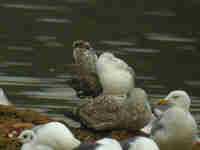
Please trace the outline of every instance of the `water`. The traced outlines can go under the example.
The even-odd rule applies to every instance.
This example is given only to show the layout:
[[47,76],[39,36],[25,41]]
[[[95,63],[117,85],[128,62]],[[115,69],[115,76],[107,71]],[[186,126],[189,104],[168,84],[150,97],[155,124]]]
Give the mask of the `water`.
[[200,95],[199,91],[200,87],[200,54],[199,50],[200,32],[199,26],[200,22],[196,16],[199,14],[200,3],[196,1],[163,1],[157,0],[147,1],[137,0],[129,2],[120,0],[99,2],[92,0],[59,0],[51,2],[47,0],[41,1],[26,1],[10,2],[3,0],[0,3],[0,15],[2,19],[0,26],[0,67],[1,71],[0,76],[0,86],[5,90],[8,97],[17,107],[30,107],[49,114],[57,118],[63,118],[63,111],[81,102],[76,96],[75,91],[66,84],[66,80],[70,79],[73,75],[71,66],[72,60],[72,41],[80,39],[89,40],[99,55],[104,51],[110,51],[119,57],[123,59],[135,69],[137,77],[136,80],[136,86],[145,89],[150,96],[152,102],[157,99],[165,96],[170,91],[176,89],[182,89],[187,91],[192,98],[192,102],[191,111],[200,124],[199,111],[200,113]]

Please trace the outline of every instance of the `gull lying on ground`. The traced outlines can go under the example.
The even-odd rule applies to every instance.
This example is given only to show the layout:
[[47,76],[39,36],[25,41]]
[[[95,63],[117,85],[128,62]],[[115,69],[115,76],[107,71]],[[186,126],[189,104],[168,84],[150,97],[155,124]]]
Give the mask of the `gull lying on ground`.
[[87,142],[83,142],[80,146],[72,150],[122,150],[122,147],[121,147],[119,142],[113,139],[109,138],[104,138],[102,139],[101,139],[97,141],[96,142],[96,143]]
[[[61,123],[57,122],[51,122],[46,124],[38,126],[30,131],[34,132],[36,136],[36,137],[34,140],[34,144],[37,145],[44,145],[49,147],[53,149],[54,150],[71,150],[74,148],[79,146],[81,142],[77,139],[75,138],[71,132],[66,126]],[[25,131],[24,131],[20,134],[19,139],[23,135]]]
[[32,130],[25,130],[20,134],[18,138],[23,145],[21,149],[22,150],[90,150],[112,150],[110,149],[118,150],[122,150],[121,146],[120,145],[116,140],[108,138],[105,138],[100,140],[95,143],[91,143],[87,142],[81,143],[74,137],[68,128],[64,127],[65,126],[60,123],[56,122],[52,122],[47,124],[38,126]]
[[129,66],[122,60],[116,57],[111,53],[107,52],[101,54],[96,64],[97,74],[99,78],[103,88],[103,94],[114,95],[125,95],[134,88],[135,84],[135,74],[133,69]]
[[179,150],[177,149],[186,150],[190,150],[197,139],[197,125],[193,117],[190,113],[189,110],[191,102],[190,98],[186,92],[184,91],[173,91],[169,93],[169,94],[166,98],[157,102],[157,104],[168,104],[170,107],[164,112],[162,114],[157,120],[153,122],[151,133],[152,131],[152,134],[153,138],[159,146],[161,150]]
[[117,140],[109,138],[104,138],[102,139],[101,139],[96,142],[97,144],[101,144],[101,146],[95,150],[122,150],[122,148],[120,144]]
[[157,144],[150,138],[139,136],[137,136],[137,137],[126,140],[125,140],[121,142],[120,143],[123,149],[124,150],[159,150],[159,148]]
[[109,150],[114,148],[116,150],[122,150],[120,145],[116,140],[112,139],[108,139],[108,138],[100,140],[95,143],[91,143],[87,142],[82,143],[77,139],[75,138],[71,132],[66,126],[61,123],[57,122],[51,122],[46,124],[37,126],[31,130],[25,130],[19,135],[19,139],[23,145],[21,149],[22,150],[73,150],[89,150],[87,149],[94,150]]

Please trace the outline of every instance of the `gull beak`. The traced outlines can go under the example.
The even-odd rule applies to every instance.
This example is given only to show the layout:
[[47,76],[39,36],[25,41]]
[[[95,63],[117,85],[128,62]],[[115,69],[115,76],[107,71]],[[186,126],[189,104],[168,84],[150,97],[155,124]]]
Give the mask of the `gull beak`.
[[199,138],[197,139],[195,144],[199,146],[200,146],[200,139]]
[[149,137],[153,135],[152,134],[151,132],[147,132],[140,130],[140,133],[139,134],[143,136]]
[[164,99],[160,99],[156,101],[156,104],[160,105],[161,104],[168,104],[168,100]]

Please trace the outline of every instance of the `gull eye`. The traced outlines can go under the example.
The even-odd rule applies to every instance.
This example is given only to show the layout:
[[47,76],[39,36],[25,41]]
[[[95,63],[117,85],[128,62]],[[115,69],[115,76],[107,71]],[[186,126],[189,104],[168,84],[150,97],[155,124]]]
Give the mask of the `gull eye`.
[[177,95],[174,95],[173,98],[176,99],[180,96]]
[[31,136],[30,138],[32,141],[33,137],[33,136]]
[[88,49],[90,48],[90,44],[88,43],[89,42],[85,43],[85,48]]

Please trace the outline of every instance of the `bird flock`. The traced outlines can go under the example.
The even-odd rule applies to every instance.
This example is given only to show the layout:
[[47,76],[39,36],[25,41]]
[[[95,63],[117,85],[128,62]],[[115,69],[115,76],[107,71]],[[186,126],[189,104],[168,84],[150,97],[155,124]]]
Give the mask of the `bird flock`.
[[[37,126],[32,129],[22,131],[18,137],[18,138],[22,144],[21,150],[191,150],[194,144],[199,143],[197,132],[197,125],[189,110],[191,102],[189,95],[184,90],[176,90],[170,92],[165,98],[161,99],[156,102],[159,105],[166,105],[168,110],[161,110],[155,109],[152,114],[152,118],[147,125],[140,129],[145,132],[149,132],[150,137],[137,136],[137,137],[120,141],[106,137],[95,142],[79,141],[66,126],[58,122],[51,122],[43,125]],[[92,50],[86,51],[88,53],[80,52],[78,48],[78,52],[72,52],[76,60],[80,59],[79,64],[83,65],[85,69],[89,69],[96,73],[98,76],[103,89],[102,95],[111,95],[117,97],[125,97],[123,101],[126,101],[130,94],[136,94],[132,97],[140,97],[140,96],[140,92],[133,92],[135,89],[135,73],[133,68],[129,66],[126,62],[117,57],[113,54],[109,52],[102,53],[99,57]],[[142,102],[143,98],[140,98],[141,102],[137,104],[146,103],[146,101]],[[136,105],[131,109],[137,109]],[[131,117],[135,117],[134,115],[130,116]],[[137,98],[133,98],[132,101]],[[89,52],[92,51],[92,54]]]

